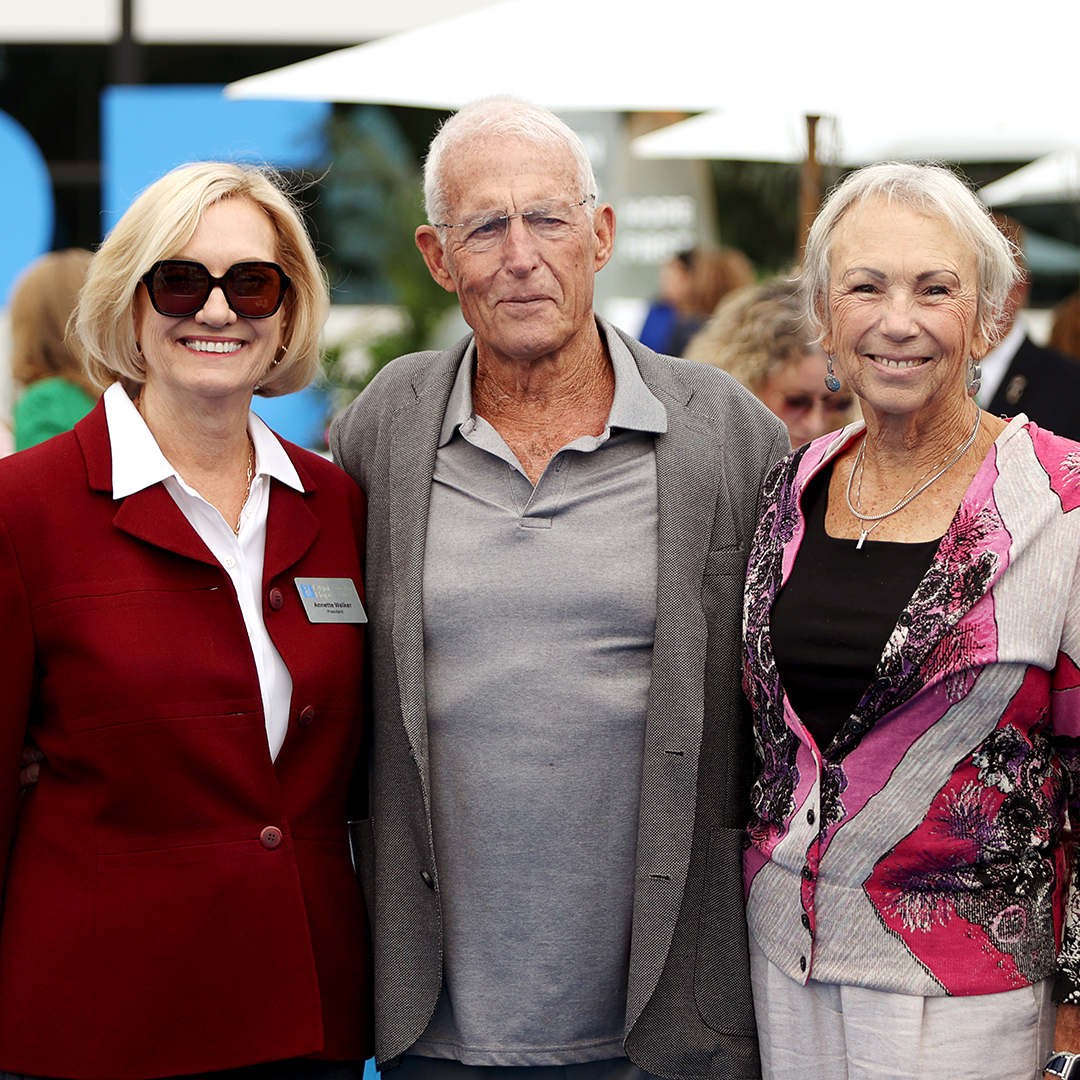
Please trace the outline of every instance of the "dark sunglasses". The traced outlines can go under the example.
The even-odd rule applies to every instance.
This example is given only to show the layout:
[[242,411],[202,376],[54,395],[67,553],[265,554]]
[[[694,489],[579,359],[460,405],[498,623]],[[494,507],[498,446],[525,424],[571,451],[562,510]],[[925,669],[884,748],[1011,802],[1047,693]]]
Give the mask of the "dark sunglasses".
[[236,314],[248,319],[268,318],[277,312],[291,283],[290,279],[277,264],[269,262],[243,262],[235,264],[220,277],[213,277],[202,263],[184,260],[163,260],[155,263],[141,279],[147,289],[152,305],[158,313],[168,317],[185,317],[193,315],[205,306],[214,288],[220,287],[228,305]]

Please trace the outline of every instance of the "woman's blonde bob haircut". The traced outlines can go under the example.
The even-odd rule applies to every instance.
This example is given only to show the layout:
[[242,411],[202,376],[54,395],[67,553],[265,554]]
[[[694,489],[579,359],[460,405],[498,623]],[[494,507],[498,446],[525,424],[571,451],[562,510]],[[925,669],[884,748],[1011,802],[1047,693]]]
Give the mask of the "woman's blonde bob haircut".
[[977,265],[978,319],[980,329],[991,346],[999,340],[1008,294],[1022,273],[1017,261],[1017,249],[1005,238],[973,191],[954,173],[941,165],[887,162],[858,169],[839,183],[828,195],[808,234],[802,274],[803,291],[809,318],[820,334],[828,330],[830,321],[828,298],[832,236],[846,212],[866,202],[880,199],[906,207],[928,217],[947,221],[975,256]]
[[276,260],[292,282],[283,304],[283,343],[287,350],[262,378],[254,393],[269,397],[287,394],[305,387],[313,379],[320,360],[319,336],[329,308],[328,286],[301,217],[279,174],[266,167],[210,161],[188,164],[173,170],[144,190],[118,221],[93,259],[76,311],[76,330],[83,344],[88,375],[101,387],[118,379],[138,386],[146,380],[146,369],[135,334],[135,300],[142,276],[159,260],[175,257],[193,235],[208,207],[229,198],[245,199],[266,212],[276,233]]

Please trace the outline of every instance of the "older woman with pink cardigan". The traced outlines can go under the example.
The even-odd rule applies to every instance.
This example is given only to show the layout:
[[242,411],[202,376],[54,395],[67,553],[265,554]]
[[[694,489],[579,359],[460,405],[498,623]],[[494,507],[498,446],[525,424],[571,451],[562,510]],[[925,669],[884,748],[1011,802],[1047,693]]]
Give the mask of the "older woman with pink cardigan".
[[1008,244],[963,182],[942,168],[887,163],[856,172],[832,193],[811,230],[803,287],[831,367],[859,397],[864,420],[810,443],[779,464],[765,484],[765,512],[751,553],[746,594],[746,683],[755,711],[759,770],[744,866],[755,1000],[765,1078],[771,1080],[956,1080],[969,1077],[1028,1080],[1040,1074],[1080,1077],[1080,906],[1071,898],[1062,832],[1067,819],[1080,817],[1080,447],[1016,416],[1010,423],[981,412],[973,400],[981,358],[992,343],[1016,266]]

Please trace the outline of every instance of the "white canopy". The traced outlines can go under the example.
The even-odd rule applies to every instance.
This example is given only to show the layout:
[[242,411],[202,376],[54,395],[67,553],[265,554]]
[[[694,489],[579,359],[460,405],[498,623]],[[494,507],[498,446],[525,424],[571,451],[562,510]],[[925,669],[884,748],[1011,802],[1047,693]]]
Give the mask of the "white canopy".
[[[454,109],[470,99],[496,93],[514,93],[557,110],[701,111],[720,106],[750,114],[830,111],[842,116],[855,103],[870,113],[891,104],[906,121],[901,133],[941,128],[946,117],[950,137],[1021,103],[1027,115],[1048,126],[1069,115],[1076,126],[1075,49],[1080,9],[1074,0],[1027,0],[1022,10],[994,18],[981,1],[955,0],[899,11],[888,5],[854,7],[849,0],[774,0],[766,4],[724,3],[708,0],[592,0],[586,5],[577,0],[504,0],[481,9],[234,83],[227,89],[229,96],[400,104]],[[881,139],[891,138],[890,120],[878,126]]]
[[[884,160],[936,159],[954,161],[1002,161],[1030,159],[1057,148],[1080,144],[1080,110],[1068,109],[1068,116],[1050,116],[1019,107],[1015,101],[1001,103],[994,111],[988,107],[973,117],[948,111],[928,115],[889,105],[871,104],[855,98],[847,102],[827,103],[820,111],[825,115],[817,130],[819,160],[852,165]],[[807,140],[804,116],[800,111],[738,109],[710,111],[639,137],[632,144],[633,155],[643,158],[681,158],[780,161],[800,161],[805,157]]]
[[[675,123],[634,139],[630,148],[635,157],[647,159],[710,159],[801,162],[807,155],[807,129],[804,114],[797,111],[731,111],[718,109]],[[821,161],[848,162],[840,141],[840,125],[833,115],[823,115],[816,129],[817,156]]]
[[[697,37],[682,19],[713,24],[722,5],[690,0],[676,0],[662,9],[640,1],[597,0],[588,6],[572,0],[551,0],[540,7],[530,0],[504,0],[479,10],[236,82],[226,88],[227,96],[400,104],[438,108],[456,108],[470,100],[495,93],[513,93],[557,110],[699,110],[711,107],[735,80],[726,78],[714,55],[707,65],[679,65],[677,76],[668,63]],[[737,10],[731,15],[744,33],[750,31],[745,11]],[[652,62],[643,68],[641,51],[647,41]],[[620,59],[632,47],[636,55]]]
[[982,188],[979,195],[989,206],[1012,206],[1030,204],[1065,202],[1080,202],[1080,149],[1069,149],[1053,152]]

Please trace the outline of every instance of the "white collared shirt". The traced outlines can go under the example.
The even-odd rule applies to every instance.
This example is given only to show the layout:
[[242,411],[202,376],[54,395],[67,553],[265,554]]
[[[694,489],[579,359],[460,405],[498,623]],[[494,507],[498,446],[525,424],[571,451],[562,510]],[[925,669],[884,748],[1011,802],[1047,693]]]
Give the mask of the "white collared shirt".
[[983,409],[988,408],[1004,378],[1026,334],[1022,319],[1018,316],[1009,332],[981,361],[981,387],[977,397],[977,402]]
[[271,477],[301,492],[305,490],[292,463],[274,434],[254,412],[249,412],[248,428],[255,450],[255,469],[250,492],[242,511],[239,537],[217,509],[187,484],[163,455],[148,427],[119,382],[104,392],[104,404],[111,446],[113,499],[120,499],[160,482],[234,583],[258,675],[271,758],[275,760],[286,735],[292,692],[292,678],[270,637],[262,617],[262,580]]

